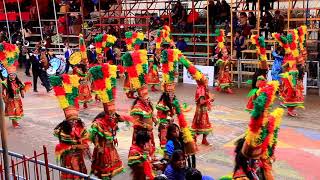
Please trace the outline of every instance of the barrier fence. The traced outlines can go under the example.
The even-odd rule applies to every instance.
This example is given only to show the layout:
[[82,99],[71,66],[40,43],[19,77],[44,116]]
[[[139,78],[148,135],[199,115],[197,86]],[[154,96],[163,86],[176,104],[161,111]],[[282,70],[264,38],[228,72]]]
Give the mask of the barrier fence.
[[[52,164],[48,163],[48,155],[47,150],[45,146],[43,146],[43,152],[39,153],[35,151],[32,157],[30,157],[9,151],[10,171],[10,179],[15,180],[59,180],[61,173],[67,174],[78,177],[78,179],[91,180],[98,180],[98,179],[82,173],[65,168]],[[2,154],[4,150],[0,149],[1,154],[0,163],[0,180],[4,180],[4,168]]]

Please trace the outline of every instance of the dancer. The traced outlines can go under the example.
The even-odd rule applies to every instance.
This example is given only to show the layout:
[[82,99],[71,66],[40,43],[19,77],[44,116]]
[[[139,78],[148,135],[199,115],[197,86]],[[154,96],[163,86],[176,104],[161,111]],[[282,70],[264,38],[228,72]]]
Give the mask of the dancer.
[[151,55],[150,59],[149,57],[149,68],[147,77],[147,81],[150,86],[151,84],[151,91],[154,92],[158,91],[155,87],[155,86],[160,84],[160,81],[158,71],[159,64],[158,61],[154,55]]
[[[246,111],[251,112],[253,109],[253,103],[256,97],[257,97],[256,93],[260,85],[259,85],[262,81],[266,81],[267,77],[268,69],[266,50],[266,45],[264,37],[262,36],[259,37],[258,35],[253,35],[252,34],[251,39],[252,44],[256,46],[256,52],[258,60],[258,67],[254,74],[253,75],[251,82],[249,81],[249,85],[251,83],[252,87],[251,90],[248,95],[249,99],[249,100],[246,107]],[[261,84],[264,85],[266,84]]]
[[92,100],[91,90],[90,87],[90,83],[87,76],[88,71],[85,64],[78,64],[74,66],[73,71],[75,73],[72,73],[76,75],[80,78],[79,81],[80,85],[79,86],[79,95],[78,100],[79,98],[79,103],[82,103],[84,109],[88,108],[88,102],[89,104]]
[[152,165],[150,160],[148,154],[145,153],[146,149],[145,148],[149,142],[151,137],[150,137],[148,132],[146,131],[138,131],[136,135],[136,141],[131,145],[128,157],[128,165],[131,169],[132,171],[131,173],[133,177],[132,178],[133,180],[137,180],[148,179],[152,180],[154,179],[154,175],[152,171]]
[[287,107],[288,112],[286,113],[290,116],[297,116],[297,114],[294,109],[298,107],[304,108],[303,95],[299,89],[297,85],[298,72],[296,59],[299,57],[299,53],[297,45],[298,43],[298,35],[297,30],[289,31],[287,36],[282,36],[279,34],[273,33],[272,35],[279,44],[281,46],[285,49],[285,54],[282,66],[283,68],[283,72],[281,75],[282,80],[279,94],[282,101],[282,105]]
[[174,94],[175,85],[173,83],[171,84],[165,84],[163,89],[164,91],[161,96],[156,106],[157,112],[157,116],[159,123],[158,131],[158,135],[160,143],[160,147],[166,152],[166,148],[165,148],[167,141],[166,136],[167,134],[167,130],[168,126],[174,122],[174,116],[176,113],[173,105],[173,101],[177,98]]
[[209,116],[208,113],[211,109],[211,104],[214,100],[208,89],[208,81],[204,76],[203,80],[198,82],[197,84],[197,88],[195,96],[196,108],[195,114],[193,119],[191,129],[192,127],[193,132],[195,132],[195,141],[197,141],[197,135],[201,134],[203,135],[202,144],[207,146],[210,145],[210,144],[207,139],[208,134],[213,131],[212,130],[212,126],[209,120]]
[[[174,92],[175,86],[174,82],[176,74],[177,67],[178,62],[181,62],[188,70],[191,74],[195,80],[200,80],[203,76],[202,72],[197,71],[193,64],[184,57],[180,50],[176,49],[166,49],[162,51],[162,57],[161,61],[162,65],[163,85],[167,90]],[[174,98],[172,102],[173,108],[178,120],[179,125],[181,130],[183,142],[184,142],[184,149],[186,154],[189,158],[188,159],[191,168],[196,166],[196,160],[195,156],[196,150],[196,145],[192,136],[186,120],[182,110],[181,105],[177,98]],[[190,72],[189,70],[192,69]]]
[[280,46],[278,46],[276,50],[272,52],[272,56],[274,57],[274,63],[273,61],[271,76],[272,74],[272,80],[276,80],[280,82],[281,84],[281,79],[280,75],[282,72],[282,68],[283,58],[285,54],[284,49]]
[[23,116],[23,106],[21,98],[24,98],[24,94],[26,90],[30,87],[31,83],[30,82],[22,83],[15,72],[16,72],[16,67],[18,62],[19,54],[19,49],[16,45],[4,42],[0,43],[0,60],[2,65],[3,71],[6,69],[8,74],[5,81],[1,81],[1,86],[2,84],[3,90],[2,95],[4,100],[5,106],[5,115],[9,117],[12,122],[14,128],[20,127],[18,122]]
[[130,116],[122,116],[117,113],[115,107],[115,101],[117,69],[116,65],[111,65],[106,63],[101,65],[93,67],[89,70],[90,72],[90,76],[95,88],[93,90],[99,97],[103,103],[104,111],[96,116],[92,123],[90,130],[90,138],[93,143],[95,147],[93,153],[91,170],[93,174],[102,179],[110,179],[123,171],[123,165],[119,155],[115,147],[118,143],[116,136],[118,129],[118,122],[122,122],[130,118]]
[[[54,135],[59,139],[59,143],[56,145],[55,152],[56,157],[62,167],[77,171],[86,174],[87,170],[85,165],[84,158],[87,155],[90,159],[89,146],[89,141],[88,134],[85,128],[83,121],[78,117],[79,112],[78,97],[79,77],[75,75],[64,74],[61,76],[50,76],[50,82],[53,87],[56,96],[64,113],[66,119],[61,122],[54,130]],[[61,173],[60,179],[64,180],[73,179],[81,179],[79,176],[66,173]]]
[[249,178],[250,179],[259,179],[256,170],[258,165],[263,171],[264,178],[269,179],[273,179],[271,172],[272,171],[271,160],[273,157],[281,119],[283,114],[283,108],[278,108],[270,113],[269,110],[273,104],[277,90],[279,85],[278,81],[271,81],[260,87],[257,93],[257,97],[254,101],[254,108],[251,114],[251,119],[249,123],[248,130],[244,139],[239,140],[235,151],[236,153],[236,162],[233,177],[233,179]]
[[306,42],[307,28],[305,25],[303,25],[298,28],[297,29],[298,38],[300,54],[299,55],[297,58],[297,68],[299,73],[297,79],[297,89],[298,93],[297,93],[299,98],[298,101],[300,102],[304,102],[304,97],[303,93],[304,91],[303,78],[304,80],[306,66],[307,56]]
[[90,83],[87,76],[88,72],[87,67],[89,66],[87,57],[87,53],[83,37],[80,33],[79,37],[79,41],[80,57],[77,57],[77,59],[70,59],[70,64],[74,65],[73,70],[73,74],[77,75],[80,78],[79,83],[80,83],[79,88],[79,95],[78,100],[79,98],[79,103],[82,103],[84,109],[88,108],[88,103],[92,101],[91,89],[90,88]]
[[219,66],[219,73],[217,81],[216,80],[217,85],[216,90],[220,92],[222,91],[230,94],[233,93],[231,86],[232,82],[230,72],[231,59],[229,55],[228,51],[224,44],[225,40],[225,34],[224,30],[220,29],[221,30],[217,29],[215,33],[217,37],[217,40],[218,44],[216,48],[216,52],[218,55],[218,60],[216,63],[217,66]]
[[138,92],[138,96],[133,103],[130,111],[130,115],[135,119],[133,123],[134,127],[132,142],[134,145],[136,142],[136,136],[139,131],[147,131],[150,137],[150,141],[147,145],[147,149],[149,153],[150,157],[155,158],[154,154],[155,152],[155,145],[153,131],[153,124],[157,125],[157,121],[153,113],[154,109],[152,104],[149,98],[148,89],[147,83],[145,78],[148,70],[147,57],[147,51],[143,49],[139,50],[142,41],[138,38],[143,39],[144,35],[141,33],[131,32],[127,32],[126,35],[127,38],[134,38],[129,42],[133,42],[127,44],[129,49],[132,49],[133,45],[135,47],[135,51],[130,51],[126,53],[121,57],[125,70],[127,73],[131,89],[132,88]]
[[136,96],[135,95],[135,91],[131,86],[129,79],[129,76],[127,72],[124,72],[124,86],[123,88],[125,93],[127,97],[127,98],[131,99],[135,99],[138,97]]
[[[22,98],[24,98],[24,94],[26,90],[26,85],[20,81],[20,80],[15,72],[15,67],[13,66],[9,68],[8,69],[8,76],[6,80],[7,81],[2,81],[3,89],[3,96],[5,104],[5,115],[9,117],[9,119],[12,123],[13,128],[17,128],[20,127],[19,122],[22,118],[24,114],[23,109]],[[31,85],[30,81],[29,83],[28,81],[27,86]]]

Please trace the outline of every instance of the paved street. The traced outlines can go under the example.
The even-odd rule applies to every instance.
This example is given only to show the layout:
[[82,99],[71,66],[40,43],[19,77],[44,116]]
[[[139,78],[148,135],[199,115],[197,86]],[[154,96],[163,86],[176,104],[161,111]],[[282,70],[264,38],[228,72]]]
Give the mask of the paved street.
[[[299,117],[294,118],[284,117],[279,136],[279,143],[276,153],[276,161],[274,168],[276,179],[294,180],[299,179],[313,180],[320,179],[320,124],[319,117],[320,97],[315,94],[306,97],[306,110],[299,110]],[[209,139],[213,146],[208,147],[200,146],[200,151],[197,155],[197,162],[198,168],[203,174],[210,175],[216,179],[224,175],[231,173],[233,169],[233,154],[234,146],[233,142],[244,133],[249,119],[249,114],[244,109],[247,101],[246,96],[249,90],[245,88],[241,89],[235,89],[234,94],[230,95],[214,92],[216,96],[213,111],[210,112],[210,119],[214,126],[214,132],[209,135]],[[52,92],[48,94],[43,87],[39,84],[39,93],[29,92],[23,101],[25,116],[21,123],[21,129],[12,129],[11,125],[7,123],[9,146],[10,150],[22,154],[31,155],[34,150],[41,150],[43,144],[48,147],[50,162],[55,164],[54,153],[54,147],[58,140],[52,134],[55,126],[64,119],[63,111],[59,108],[55,97]],[[192,110],[186,114],[188,121],[192,121],[195,106],[193,99],[196,88],[194,85],[179,84],[177,87],[177,95],[181,102],[185,102],[193,106]],[[118,134],[119,145],[118,151],[126,165],[128,150],[131,144],[132,128],[128,127],[123,123]],[[93,102],[87,110],[81,110],[80,115],[87,127],[98,113],[103,110],[101,104]],[[133,101],[127,99],[122,90],[122,82],[119,82],[117,105],[119,113],[127,113]],[[156,93],[151,93],[151,98],[155,104],[162,93],[158,92]],[[114,179],[121,179],[128,176],[128,172]],[[21,78],[30,82],[33,78]]]

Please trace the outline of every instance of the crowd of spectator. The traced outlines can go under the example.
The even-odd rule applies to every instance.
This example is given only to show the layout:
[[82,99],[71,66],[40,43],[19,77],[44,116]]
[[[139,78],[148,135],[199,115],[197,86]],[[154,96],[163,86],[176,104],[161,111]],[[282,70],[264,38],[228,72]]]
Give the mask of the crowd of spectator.
[[[173,31],[180,33],[205,33],[206,29],[196,29],[191,25],[196,24],[206,24],[206,21],[201,23],[200,11],[205,11],[208,13],[210,29],[211,33],[217,28],[221,28],[226,29],[226,34],[233,36],[235,40],[229,45],[234,47],[236,58],[239,58],[242,50],[248,47],[247,41],[253,30],[257,28],[258,21],[255,12],[233,12],[231,20],[230,5],[224,0],[209,0],[208,6],[201,10],[193,8],[189,9],[182,3],[178,1],[174,4],[171,10],[171,17],[160,16],[160,14],[152,16],[147,22],[149,23],[149,30],[153,31],[165,25],[171,25]],[[114,4],[120,0],[101,0],[99,5],[98,1],[94,0],[83,1],[84,9],[82,17],[80,14],[81,4],[81,0],[56,0],[57,20],[57,27],[55,22],[42,22],[42,28],[43,36],[47,43],[46,48],[50,47],[53,38],[59,32],[60,36],[70,34],[77,35],[84,32],[88,46],[93,43],[94,36],[99,33],[106,33],[114,35],[121,40],[115,45],[121,50],[125,50],[125,44],[123,40],[125,31],[130,30],[126,27],[120,26],[106,26],[104,27],[94,26],[94,23],[111,24],[125,24],[124,19],[116,18],[103,18],[94,20],[99,16],[95,13],[100,7],[103,11],[102,15],[106,15],[107,10]],[[9,23],[11,33],[12,42],[22,41],[22,35],[28,40],[32,40],[31,34],[39,34],[40,29],[38,20],[37,10],[33,1],[22,1],[21,7],[21,11],[30,11],[30,20],[34,21],[24,22],[24,28],[20,32],[20,21]],[[262,11],[260,24],[261,30],[267,38],[271,36],[271,32],[283,32],[284,28],[284,17],[278,9],[273,15],[270,10],[270,5],[266,5],[259,9]],[[188,42],[205,42],[210,39],[210,42],[214,42],[214,39],[207,38],[207,39],[201,37],[195,36],[188,38],[180,36],[175,38],[178,48],[183,51],[188,51]],[[53,4],[50,0],[48,3],[44,3],[40,6],[48,6],[40,9],[41,19],[54,19]],[[1,29],[0,40],[7,40],[8,36],[5,23],[1,22]],[[7,4],[7,11],[18,11],[17,6],[13,4]],[[229,34],[231,23],[233,26],[233,34]]]

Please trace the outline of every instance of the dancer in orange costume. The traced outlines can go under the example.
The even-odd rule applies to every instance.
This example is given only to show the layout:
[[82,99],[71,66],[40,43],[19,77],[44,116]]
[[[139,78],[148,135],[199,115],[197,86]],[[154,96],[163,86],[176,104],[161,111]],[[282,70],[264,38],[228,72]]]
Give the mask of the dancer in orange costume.
[[215,64],[219,66],[219,73],[217,81],[217,86],[216,90],[219,91],[223,91],[231,94],[233,92],[231,88],[232,83],[230,71],[231,61],[227,48],[223,48],[221,53],[218,56],[219,60]]
[[[209,120],[209,116],[208,113],[211,109],[211,104],[213,100],[214,100],[212,95],[210,93],[208,87],[208,80],[204,76],[203,80],[199,81],[198,83],[196,92],[195,97],[196,105],[196,109],[191,128],[195,132],[196,136],[200,134],[204,135],[203,136],[202,143],[204,145],[210,145],[207,139],[207,135],[211,132],[212,132],[212,125]],[[197,137],[194,138],[197,139]]]

